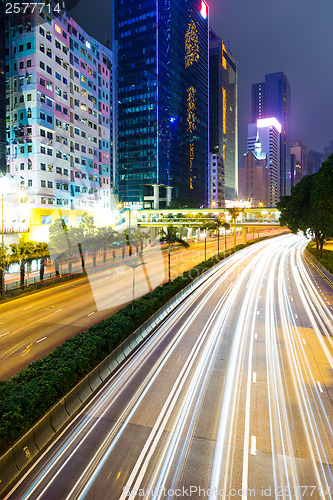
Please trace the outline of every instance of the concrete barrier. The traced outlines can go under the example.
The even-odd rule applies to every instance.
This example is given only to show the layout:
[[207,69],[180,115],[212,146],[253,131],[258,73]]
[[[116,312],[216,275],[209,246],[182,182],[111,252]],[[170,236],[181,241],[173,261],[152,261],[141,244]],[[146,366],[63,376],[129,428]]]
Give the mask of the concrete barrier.
[[54,436],[55,432],[51,424],[50,411],[34,426],[35,438],[35,443],[40,451],[50,440]]
[[87,376],[79,383],[77,387],[79,399],[80,399],[83,404],[91,395],[92,393],[92,390],[89,384],[89,377]]
[[98,371],[100,379],[103,381],[109,376],[111,372],[108,366],[108,363],[106,358],[98,367]]
[[122,350],[122,346],[120,344],[120,346],[116,348],[115,353],[115,358],[118,364],[122,363],[122,362],[125,358],[125,357]]
[[11,483],[16,478],[20,471],[16,466],[14,460],[13,449],[11,448],[1,457],[0,464],[0,492],[4,491]]
[[110,373],[115,370],[118,366],[118,363],[115,358],[115,354],[113,351],[107,358],[107,364],[110,371]]
[[51,424],[55,432],[59,431],[67,421],[69,417],[69,415],[66,410],[65,405],[64,399],[62,399],[51,409],[50,414],[51,420]]
[[13,449],[14,462],[18,470],[22,471],[39,451],[35,443],[34,429],[32,429],[27,433],[26,433],[20,441],[13,446],[12,451]]
[[69,415],[73,415],[80,407],[82,403],[79,397],[77,387],[76,387],[66,395],[64,399],[65,403],[65,407],[67,412]]
[[89,376],[89,384],[93,392],[101,385],[102,381],[102,380],[99,375],[98,370],[98,366],[97,368],[93,370]]
[[131,354],[132,349],[130,347],[131,340],[132,338],[132,334],[128,339],[123,342],[121,346],[122,346],[122,351],[125,357],[125,358]]

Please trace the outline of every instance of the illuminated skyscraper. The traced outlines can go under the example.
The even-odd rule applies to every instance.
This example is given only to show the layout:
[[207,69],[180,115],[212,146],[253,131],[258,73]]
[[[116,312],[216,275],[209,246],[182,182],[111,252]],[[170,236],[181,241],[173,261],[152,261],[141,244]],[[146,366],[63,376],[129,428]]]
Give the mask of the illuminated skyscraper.
[[225,171],[225,193],[226,199],[233,200],[237,196],[238,184],[238,111],[237,68],[236,63],[231,53],[225,46],[221,38],[210,28],[209,61],[209,77],[210,86],[209,90],[210,98],[210,118],[209,122],[210,132],[210,149],[211,153],[220,155],[223,159]]
[[163,0],[128,0],[124,2],[118,1],[117,9],[116,36],[118,43],[118,176],[119,200],[126,206],[156,207],[168,204],[172,198],[188,200],[191,204],[202,205],[207,201],[208,146],[208,8],[203,0]]
[[275,117],[281,126],[280,145],[280,165],[279,190],[281,196],[290,194],[291,180],[290,151],[291,113],[291,95],[289,82],[283,72],[278,72],[265,75],[265,82],[258,83],[252,85],[252,123],[256,123],[258,119]]
[[[275,118],[270,118],[258,119],[256,124],[250,124],[248,127],[248,152],[253,151],[257,159],[261,159],[266,158],[267,174],[263,180],[265,187],[268,204],[268,206],[275,207],[280,197],[280,185],[279,181],[280,175],[280,146],[281,126]],[[253,179],[251,184],[254,184],[252,191],[247,189],[246,194],[244,187],[245,183],[242,181],[243,191],[243,195],[258,192],[258,186],[255,186],[257,180]],[[251,160],[250,155],[247,160]]]

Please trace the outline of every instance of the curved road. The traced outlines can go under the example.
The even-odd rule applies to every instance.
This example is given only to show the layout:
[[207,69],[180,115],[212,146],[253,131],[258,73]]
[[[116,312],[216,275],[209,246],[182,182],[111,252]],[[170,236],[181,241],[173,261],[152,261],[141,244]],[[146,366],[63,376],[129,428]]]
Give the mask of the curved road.
[[297,236],[282,236],[244,249],[220,264],[220,269],[179,306],[133,356],[128,359],[93,399],[23,477],[5,499],[43,500],[152,498],[204,498],[210,500],[220,498],[333,499],[333,441],[332,422],[333,380],[333,293],[316,274],[316,284],[308,272],[315,272],[301,255],[307,241]]
[[[99,268],[87,270],[89,276],[71,282],[65,283],[0,304],[0,380],[8,379],[33,361],[46,355],[68,338],[86,330],[94,324],[108,317],[132,300],[132,284],[133,272],[123,261],[117,260]],[[135,298],[142,296],[157,286],[168,280],[167,251],[163,249],[163,256],[159,246],[154,245],[144,252],[145,267],[140,266],[135,272]],[[191,248],[176,247],[172,249],[171,260],[172,278],[178,275],[204,260],[203,243],[191,243]],[[207,259],[215,254],[217,247],[217,240],[207,240]],[[228,236],[228,248],[233,245],[233,238]],[[264,234],[274,234],[282,229],[278,229]],[[225,247],[221,237],[220,245],[221,251]]]

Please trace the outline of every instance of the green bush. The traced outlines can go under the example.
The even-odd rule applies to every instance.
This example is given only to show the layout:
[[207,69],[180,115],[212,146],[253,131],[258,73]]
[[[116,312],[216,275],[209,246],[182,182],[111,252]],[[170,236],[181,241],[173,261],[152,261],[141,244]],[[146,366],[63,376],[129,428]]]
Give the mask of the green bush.
[[321,258],[317,253],[315,243],[311,242],[307,245],[307,250],[319,261],[321,265],[325,267],[329,272],[333,274],[333,251],[325,249],[323,249],[323,253]]
[[90,327],[88,331],[67,340],[46,357],[32,363],[9,381],[0,381],[0,453],[4,452],[18,437],[28,431],[37,420],[53,405],[71,390],[74,386],[132,333],[155,313],[175,295],[189,284],[194,279],[215,265],[222,259],[247,246],[266,238],[251,240],[245,245],[240,244],[224,253],[219,254],[196,266],[171,282],[158,287],[153,291],[135,301],[134,306],[128,305],[111,316]]

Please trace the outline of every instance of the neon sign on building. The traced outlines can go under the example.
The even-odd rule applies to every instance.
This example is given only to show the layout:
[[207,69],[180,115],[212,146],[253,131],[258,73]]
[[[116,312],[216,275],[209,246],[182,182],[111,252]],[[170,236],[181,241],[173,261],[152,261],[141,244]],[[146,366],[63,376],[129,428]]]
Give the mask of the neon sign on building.
[[189,136],[190,145],[189,152],[189,160],[190,182],[190,189],[193,189],[193,180],[192,175],[193,169],[194,151],[193,134],[196,128],[196,122],[195,124],[196,118],[195,114],[196,104],[196,89],[192,86],[187,89],[187,121],[188,127],[187,125]]

